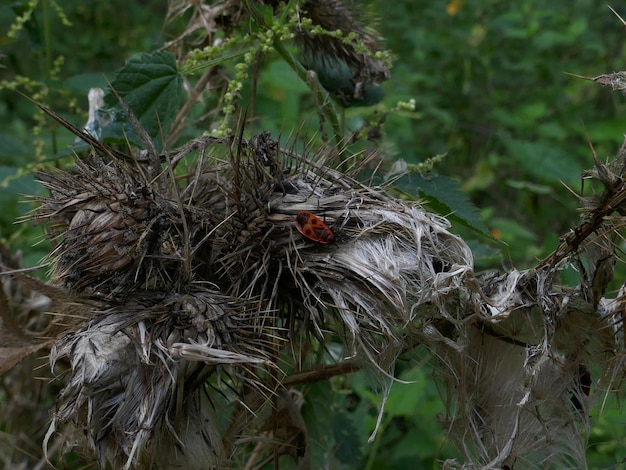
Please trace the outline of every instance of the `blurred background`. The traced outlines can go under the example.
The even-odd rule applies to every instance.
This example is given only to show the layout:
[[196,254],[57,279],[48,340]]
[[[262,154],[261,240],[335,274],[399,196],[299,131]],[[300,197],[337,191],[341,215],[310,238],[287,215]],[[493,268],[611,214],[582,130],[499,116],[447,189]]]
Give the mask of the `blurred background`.
[[[386,96],[378,107],[345,109],[345,125],[354,130],[403,101],[415,99],[415,110],[389,113],[376,144],[381,147],[384,170],[400,159],[415,165],[433,156],[446,154],[432,172],[447,188],[459,188],[477,209],[492,238],[478,236],[464,226],[454,227],[473,246],[477,270],[531,267],[555,248],[559,237],[578,221],[578,201],[570,190],[581,193],[581,172],[594,164],[586,133],[601,161],[616,154],[623,142],[626,125],[626,97],[568,73],[591,77],[626,69],[625,27],[604,3],[591,0],[562,2],[485,0],[395,0],[354,2],[365,18],[376,18],[375,24],[395,58],[390,79],[382,85]],[[40,165],[65,165],[69,160],[60,153],[75,138],[36,112],[34,106],[13,90],[17,86],[81,128],[87,120],[87,91],[94,86],[106,87],[107,80],[131,55],[156,50],[184,28],[184,17],[165,26],[167,2],[69,0],[59,3],[41,0],[16,35],[11,34],[18,18],[29,9],[28,2],[13,1],[0,4],[0,225],[0,239],[13,250],[22,250],[24,265],[37,265],[48,250],[37,227],[15,222],[33,208],[27,197],[41,193],[32,171]],[[434,359],[419,349],[398,366],[397,375],[413,384],[393,387],[382,429],[373,445],[365,443],[375,423],[378,396],[369,391],[368,377],[359,374],[311,387],[307,407],[320,429],[313,429],[311,438],[322,441],[327,433],[352,435],[336,452],[345,468],[393,469],[440,468],[442,459],[456,457],[436,419],[443,410],[427,364]],[[276,54],[265,57],[258,72],[253,128],[287,135],[304,122],[314,131],[317,117],[310,91]],[[588,455],[590,469],[626,468],[626,421],[615,397],[598,388],[600,407],[595,408]],[[218,104],[209,95],[180,139],[200,135],[211,125],[207,111]],[[626,17],[624,5],[611,5],[621,17]],[[0,404],[7,392],[0,389]]]

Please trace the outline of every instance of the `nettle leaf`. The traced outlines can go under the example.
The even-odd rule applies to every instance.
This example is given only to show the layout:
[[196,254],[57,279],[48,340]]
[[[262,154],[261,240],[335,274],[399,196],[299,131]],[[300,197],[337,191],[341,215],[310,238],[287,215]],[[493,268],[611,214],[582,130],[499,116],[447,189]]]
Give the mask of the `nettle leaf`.
[[544,142],[534,142],[521,140],[503,136],[502,141],[506,147],[509,154],[521,168],[536,179],[543,182],[552,183],[559,180],[563,181],[567,184],[577,184],[580,180],[580,175],[584,169],[579,160],[578,156],[571,152],[563,150],[552,144]]
[[411,194],[417,193],[419,197],[427,201],[430,208],[452,221],[460,224],[480,234],[491,238],[488,228],[481,219],[479,210],[469,199],[456,180],[445,176],[434,176],[427,178],[418,175],[412,174],[402,177],[398,182],[398,186]]
[[[182,75],[179,73],[174,55],[167,51],[160,51],[149,54],[145,53],[128,60],[124,66],[117,71],[110,86],[128,106],[158,148],[163,136],[167,135],[180,106],[183,91],[182,84]],[[138,146],[142,146],[141,140],[122,107],[116,94],[110,91],[105,98],[105,105],[108,109],[101,111],[101,116],[106,113],[111,121],[103,127],[102,141],[124,142],[127,140]]]
[[310,386],[307,392],[307,398],[302,408],[302,416],[307,426],[309,452],[311,456],[311,468],[325,468],[327,465],[327,459],[326,450],[334,447],[335,443],[333,430],[331,422],[332,410],[333,396],[332,385],[328,382],[320,382]]
[[330,417],[330,423],[336,444],[335,449],[335,456],[341,463],[350,464],[359,461],[361,457],[361,443],[357,429],[351,417],[346,411],[339,408],[333,408],[333,412]]

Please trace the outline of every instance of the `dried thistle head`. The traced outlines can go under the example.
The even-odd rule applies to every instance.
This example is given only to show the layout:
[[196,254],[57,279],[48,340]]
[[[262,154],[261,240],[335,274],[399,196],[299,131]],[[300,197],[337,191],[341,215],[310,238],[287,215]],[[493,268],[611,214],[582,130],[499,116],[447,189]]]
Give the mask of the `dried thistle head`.
[[363,13],[359,14],[354,6],[340,0],[309,0],[303,4],[299,13],[301,17],[310,21],[299,28],[296,37],[302,51],[304,66],[316,73],[321,84],[331,93],[335,95],[344,106],[372,105],[381,100],[383,95],[382,90],[379,85],[390,78],[388,63],[377,55],[382,54],[380,36],[367,26]]
[[[230,0],[214,2],[210,5],[186,0],[171,1],[167,22],[187,12],[192,11],[186,29],[165,46],[170,49],[176,48],[181,61],[186,60],[185,68],[204,70],[206,64],[220,62],[234,51],[245,51],[244,59],[236,65],[234,76],[223,87],[223,76],[218,67],[209,67],[196,85],[194,93],[203,93],[210,81],[213,89],[222,88],[223,111],[227,117],[231,116],[244,80],[252,72],[254,61],[271,50],[279,50],[279,44],[294,38],[301,50],[300,62],[317,77],[310,82],[311,87],[318,82],[344,106],[370,106],[379,102],[384,94],[380,84],[390,78],[390,54],[382,50],[380,36],[371,27],[372,15],[365,14],[361,5],[357,8],[350,2],[339,0],[309,0],[299,5],[271,0],[260,2],[245,2]],[[274,19],[269,23],[260,12],[261,4],[269,5],[274,11]],[[303,73],[291,54],[285,50],[279,51],[299,74]],[[213,135],[227,135],[231,130],[223,120]],[[241,25],[250,18],[258,26],[251,31]],[[237,29],[245,29],[244,35],[233,34]]]
[[[153,155],[149,163],[138,154],[122,155],[100,144],[71,170],[40,175],[52,194],[43,199],[37,220],[49,223],[56,248],[50,255],[57,283],[69,288],[82,307],[84,321],[68,322],[51,355],[53,364],[65,359],[69,366],[47,441],[52,442],[58,430],[77,425],[100,461],[129,468],[135,465],[224,465],[230,458],[254,466],[286,454],[297,459],[308,459],[307,433],[293,386],[359,368],[368,368],[390,381],[396,357],[420,343],[432,348],[441,360],[438,371],[447,388],[448,427],[470,465],[497,466],[543,462],[570,466],[583,465],[589,406],[593,403],[594,381],[589,372],[593,364],[607,365],[606,351],[623,351],[623,299],[609,302],[602,296],[613,273],[615,246],[610,235],[619,224],[605,225],[603,212],[614,208],[600,201],[621,201],[623,188],[611,183],[575,231],[563,237],[553,256],[529,271],[475,277],[470,248],[449,230],[447,219],[428,213],[422,206],[393,198],[383,189],[360,184],[351,174],[332,169],[342,159],[342,148],[328,147],[299,154],[283,147],[266,132],[245,140],[243,133],[232,139],[198,138],[166,155]],[[556,281],[560,268],[579,262],[582,284],[576,289],[561,288]],[[322,241],[302,229],[301,211],[310,212],[331,235]],[[51,308],[60,318],[69,313],[68,302]],[[621,372],[624,363],[617,361],[605,370]]]
[[[308,459],[307,435],[293,386],[357,368],[367,368],[390,381],[396,357],[420,343],[432,348],[441,360],[439,371],[447,389],[448,427],[471,465],[497,466],[544,461],[555,465],[582,466],[589,410],[595,390],[589,367],[607,363],[606,351],[623,351],[621,339],[623,301],[607,302],[603,294],[611,277],[615,246],[610,235],[619,224],[606,226],[601,211],[613,209],[600,201],[621,201],[622,186],[610,184],[575,232],[563,237],[554,255],[534,269],[479,278],[473,273],[471,251],[460,238],[450,233],[447,219],[428,213],[422,206],[393,198],[383,189],[362,185],[351,174],[332,169],[342,159],[342,148],[326,147],[299,154],[283,147],[266,132],[245,140],[243,133],[232,139],[198,138],[166,155],[153,155],[149,163],[138,154],[120,155],[100,143],[71,170],[40,175],[52,194],[43,200],[38,219],[48,223],[57,246],[51,255],[57,282],[70,289],[87,312],[84,322],[70,322],[51,354],[52,361],[67,360],[69,367],[48,440],[55,439],[56,431],[77,425],[100,461],[128,467],[143,464],[220,466],[232,458],[253,466],[286,454],[297,459]],[[556,281],[560,268],[578,261],[582,278],[578,289],[563,289]],[[302,229],[299,213],[307,211],[332,235],[321,240]],[[58,304],[53,310],[62,318],[68,305]],[[622,370],[623,364],[615,361],[612,371]],[[334,351],[322,356],[311,352]]]
[[262,337],[273,333],[263,325],[266,320],[254,305],[226,297],[206,287],[198,286],[190,292],[167,295],[160,293],[137,293],[123,302],[95,307],[91,318],[81,329],[66,336],[54,346],[50,358],[52,367],[63,358],[69,362],[68,380],[60,396],[60,403],[47,436],[46,443],[53,438],[55,431],[65,424],[74,423],[87,439],[103,467],[109,462],[120,468],[130,468],[139,461],[149,462],[150,456],[158,455],[157,463],[165,468],[177,460],[175,447],[195,444],[187,463],[197,469],[202,465],[215,466],[226,460],[220,419],[211,413],[222,405],[219,395],[209,391],[215,384],[216,376],[234,389],[242,386],[265,389],[248,370],[269,364],[268,349]]
[[[144,166],[138,163],[132,164],[120,159],[106,160],[97,154],[88,159],[77,161],[73,169],[48,174],[40,173],[39,178],[50,193],[42,202],[36,218],[39,223],[45,222],[50,230],[50,236],[56,246],[50,256],[54,261],[52,273],[53,279],[77,292],[120,293],[137,289],[163,289],[176,285],[188,277],[182,253],[193,243],[199,227],[205,230],[208,220],[202,207],[192,208],[191,212],[179,206],[175,198],[176,188],[161,185],[150,179]],[[191,231],[186,230],[187,219],[194,220]]]
[[[555,269],[531,269],[523,272],[513,270],[502,275],[490,274],[483,277],[479,285],[466,284],[471,300],[454,316],[447,318],[455,326],[458,336],[454,343],[441,341],[435,346],[441,359],[440,370],[448,416],[444,422],[468,464],[497,468],[516,465],[531,467],[546,464],[560,468],[584,468],[591,406],[599,393],[596,389],[597,377],[591,377],[591,363],[606,367],[609,352],[617,347],[612,325],[615,318],[597,313],[589,301],[577,299],[575,290],[563,288],[556,283]],[[466,468],[464,464],[449,464],[451,468]]]
[[[191,464],[202,459],[218,466],[233,454],[247,455],[246,447],[237,445],[244,437],[266,435],[268,421],[276,421],[285,405],[292,416],[280,426],[302,428],[298,407],[286,402],[284,379],[305,364],[317,365],[308,352],[343,342],[342,357],[351,357],[355,366],[371,368],[390,377],[395,358],[422,338],[422,326],[438,311],[436,297],[461,285],[462,274],[471,272],[471,253],[461,239],[449,233],[447,220],[361,184],[350,176],[332,169],[329,159],[340,158],[335,148],[324,148],[305,157],[283,148],[265,132],[251,139],[218,140],[208,137],[197,139],[161,158],[165,170],[158,179],[145,161],[97,148],[71,170],[40,175],[51,195],[43,199],[37,220],[51,224],[51,236],[58,245],[50,256],[56,281],[78,294],[88,294],[94,303],[84,322],[68,330],[50,354],[53,365],[63,358],[70,366],[47,441],[71,423],[79,427],[99,461],[129,467],[143,461],[154,450],[158,461],[168,462],[166,441],[179,443],[181,459]],[[307,210],[326,222],[334,234],[333,243],[319,244],[296,231],[296,215]],[[260,452],[265,457],[282,449],[274,433]],[[220,419],[194,419],[214,413],[232,417],[225,428]],[[192,441],[203,450],[186,450],[187,432],[201,436]],[[189,163],[177,176],[166,161]],[[299,457],[307,456],[306,438],[297,445]]]
[[22,252],[12,252],[8,245],[0,243],[0,384],[2,391],[3,414],[0,418],[0,459],[6,467],[26,469],[46,465],[41,455],[41,445],[50,417],[47,405],[59,392],[59,383],[52,381],[53,375],[47,367],[47,353],[54,341],[64,334],[68,325],[76,322],[70,318],[57,319],[49,312],[62,310],[71,316],[80,317],[83,313],[63,289],[49,285],[29,274],[34,269],[22,267]]

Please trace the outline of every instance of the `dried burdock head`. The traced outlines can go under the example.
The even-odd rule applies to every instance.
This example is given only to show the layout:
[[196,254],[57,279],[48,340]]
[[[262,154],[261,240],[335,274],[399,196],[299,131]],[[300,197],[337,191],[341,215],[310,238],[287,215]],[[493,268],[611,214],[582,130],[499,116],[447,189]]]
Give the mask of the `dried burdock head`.
[[[623,351],[623,301],[607,302],[602,296],[612,276],[615,245],[610,235],[621,223],[605,224],[612,205],[602,203],[585,215],[579,226],[564,237],[553,254],[533,269],[477,278],[473,272],[471,251],[461,238],[450,233],[447,219],[428,213],[419,203],[397,200],[383,190],[359,183],[351,174],[332,169],[345,160],[345,148],[327,147],[296,154],[264,132],[247,140],[241,134],[231,139],[197,138],[168,154],[139,158],[141,154],[120,155],[95,142],[93,152],[68,171],[40,175],[51,194],[43,200],[37,219],[48,223],[56,246],[50,256],[56,281],[70,288],[78,303],[92,304],[82,323],[70,322],[50,355],[54,365],[63,357],[70,365],[48,440],[69,423],[82,430],[102,464],[200,468],[225,466],[234,459],[252,467],[287,454],[308,462],[307,434],[292,386],[365,367],[390,383],[396,357],[422,343],[440,357],[439,372],[447,390],[448,426],[469,463],[490,467],[545,462],[558,466],[583,466],[586,429],[595,386],[585,373],[595,365],[622,373],[622,361],[607,367],[607,352]],[[580,266],[581,284],[577,289],[558,286],[558,271],[569,265]],[[609,184],[598,201],[622,200],[623,186]],[[58,317],[70,316],[68,303],[51,308]],[[322,232],[305,230],[313,219]]]
[[258,377],[263,373],[251,371],[269,364],[272,348],[268,346],[266,338],[274,336],[272,330],[264,325],[269,314],[262,315],[256,305],[226,297],[213,290],[197,286],[189,293],[157,294],[137,294],[118,304],[112,304],[92,312],[92,318],[79,330],[67,335],[54,346],[50,358],[52,367],[63,358],[70,362],[71,368],[46,440],[50,440],[59,426],[71,422],[84,432],[104,468],[107,460],[119,468],[129,468],[138,461],[148,462],[152,455],[163,468],[176,463],[175,447],[194,445],[190,450],[196,460],[188,462],[194,469],[215,466],[226,459],[221,438],[223,419],[209,413],[226,413],[219,393],[207,394],[207,389],[221,381],[234,390],[244,389],[267,391]]
[[77,292],[88,291],[101,294],[117,294],[138,289],[165,289],[177,285],[186,275],[183,253],[198,235],[197,229],[206,230],[205,208],[191,208],[191,211],[179,205],[173,188],[161,186],[149,179],[144,168],[138,163],[133,164],[117,159],[107,161],[97,155],[85,160],[78,160],[72,170],[39,175],[39,179],[50,192],[49,196],[43,199],[36,220],[48,224],[51,238],[57,245],[49,257],[55,261],[52,273],[53,279]]
[[[372,368],[388,380],[397,356],[425,338],[425,326],[438,314],[444,296],[455,297],[472,265],[471,251],[460,238],[449,233],[447,220],[363,185],[350,176],[332,169],[329,159],[341,159],[338,148],[323,148],[305,157],[283,148],[264,132],[248,141],[239,137],[224,142],[209,137],[196,139],[167,155],[160,155],[164,170],[158,178],[145,161],[130,155],[121,158],[101,147],[76,163],[73,169],[39,175],[51,194],[43,200],[36,220],[49,224],[51,238],[58,244],[50,256],[55,281],[97,302],[83,323],[69,328],[50,354],[53,366],[63,357],[70,365],[48,440],[64,425],[72,423],[86,436],[99,461],[129,467],[153,455],[156,462],[171,462],[174,454],[189,466],[222,465],[232,454],[243,455],[238,442],[264,442],[252,455],[262,460],[282,451],[279,428],[299,429],[299,439],[290,455],[306,458],[308,450],[298,406],[288,401],[283,376],[300,372],[300,365],[324,366],[348,356],[357,367]],[[321,243],[297,230],[297,214],[307,210],[333,233],[332,243]],[[339,357],[317,364],[308,352],[343,343]],[[187,171],[178,173],[164,162],[185,160]],[[213,414],[231,418],[225,429]]]
[[345,106],[369,106],[381,100],[383,95],[382,89],[378,85],[390,78],[390,72],[385,62],[374,56],[381,51],[381,37],[365,25],[366,21],[363,14],[356,11],[356,6],[340,0],[310,0],[303,3],[299,13],[302,18],[308,18],[315,27],[321,28],[321,31],[301,27],[297,32],[296,38],[301,47],[304,66],[316,73],[321,84]]

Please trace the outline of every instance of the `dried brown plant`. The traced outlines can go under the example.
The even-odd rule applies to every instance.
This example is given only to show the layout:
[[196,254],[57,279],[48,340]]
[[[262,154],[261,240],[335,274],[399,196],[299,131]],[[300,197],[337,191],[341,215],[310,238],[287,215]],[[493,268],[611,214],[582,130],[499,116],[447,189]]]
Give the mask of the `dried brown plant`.
[[[205,468],[247,461],[249,467],[290,454],[306,469],[309,453],[298,385],[368,367],[391,385],[394,363],[400,354],[422,343],[438,354],[449,414],[444,422],[469,461],[464,466],[537,465],[540,461],[569,467],[583,465],[590,398],[589,367],[600,365],[606,372],[602,380],[617,380],[621,373],[623,301],[602,297],[612,273],[620,216],[624,199],[623,163],[600,164],[590,174],[605,187],[601,195],[585,199],[586,215],[551,255],[534,269],[477,277],[473,272],[471,251],[460,238],[450,233],[447,221],[412,203],[392,198],[384,189],[365,186],[349,174],[333,169],[342,154],[333,146],[299,154],[282,146],[267,132],[245,139],[242,134],[230,139],[198,138],[169,153],[150,157],[120,154],[99,143],[70,170],[42,173],[39,177],[51,193],[42,200],[33,220],[47,225],[53,243],[51,285],[37,284],[24,274],[13,274],[43,290],[51,299],[45,310],[54,314],[46,328],[51,364],[63,371],[61,392],[45,445],[56,452],[72,430],[80,450],[92,449],[100,465]],[[319,244],[297,232],[294,220],[301,210],[320,216],[335,234],[331,244]],[[560,287],[556,275],[567,265],[577,265],[582,278],[579,290]],[[340,342],[341,355],[313,361],[317,352]],[[32,351],[24,349],[15,362]]]
[[[580,198],[583,211],[580,223],[562,237],[553,254],[532,269],[477,276],[468,244],[452,233],[446,218],[428,212],[421,204],[393,197],[389,188],[362,184],[342,145],[294,151],[266,132],[247,137],[243,124],[232,138],[198,137],[169,152],[158,153],[150,137],[135,123],[145,149],[122,151],[102,143],[45,110],[92,147],[69,169],[40,172],[39,179],[48,191],[29,221],[44,224],[54,247],[50,253],[51,281],[41,282],[21,270],[18,261],[9,251],[2,253],[3,295],[0,299],[2,372],[9,412],[7,430],[23,426],[27,415],[36,423],[44,421],[40,396],[57,398],[44,444],[47,458],[56,462],[72,447],[103,468],[257,468],[291,458],[302,468],[310,468],[310,447],[300,385],[363,369],[372,370],[382,382],[381,414],[398,357],[422,344],[437,355],[436,371],[448,413],[441,419],[466,461],[445,461],[445,468],[584,468],[590,408],[603,390],[620,389],[625,357],[623,326],[626,286],[613,299],[605,296],[617,262],[626,206],[626,151],[623,147],[612,162],[602,164],[594,154],[594,168],[584,176],[596,183],[597,194]],[[245,3],[228,1],[215,4],[172,2],[172,16],[194,7],[189,28],[171,47],[190,41],[213,42],[212,30],[235,25],[247,12]],[[340,40],[299,38],[304,49],[328,48],[360,72],[350,77],[357,90],[388,77],[381,65]],[[57,380],[42,382],[25,401],[31,411],[20,411],[18,393],[7,393],[15,377],[35,368],[34,353],[47,354]],[[333,232],[333,243],[317,243],[296,230],[296,216],[303,210],[317,215]],[[308,1],[300,9],[323,28],[334,1]],[[568,266],[576,267],[581,281],[575,289],[559,285],[558,274]],[[370,46],[378,39],[358,22],[350,26]],[[46,465],[42,458],[13,460],[23,467]],[[602,371],[592,388],[591,369]],[[21,440],[33,455],[34,439]]]

